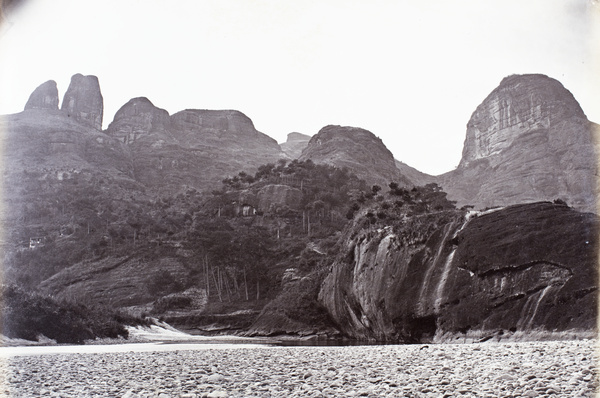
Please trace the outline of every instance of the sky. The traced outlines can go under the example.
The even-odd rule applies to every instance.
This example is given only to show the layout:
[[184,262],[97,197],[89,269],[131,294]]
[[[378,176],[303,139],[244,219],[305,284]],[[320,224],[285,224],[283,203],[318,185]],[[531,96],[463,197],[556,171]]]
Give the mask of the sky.
[[144,96],[171,114],[184,109],[237,109],[251,118],[258,130],[283,143],[290,131],[313,135],[328,124],[362,127],[380,137],[398,160],[434,175],[454,169],[460,161],[468,120],[475,109],[506,75],[528,73],[542,73],[559,80],[574,95],[591,121],[600,122],[600,0],[243,0],[22,0],[6,10],[0,29],[0,115],[21,112],[31,92],[46,80],[56,80],[61,100],[73,74],[97,75],[104,99],[104,129],[108,126],[117,110],[131,98]]

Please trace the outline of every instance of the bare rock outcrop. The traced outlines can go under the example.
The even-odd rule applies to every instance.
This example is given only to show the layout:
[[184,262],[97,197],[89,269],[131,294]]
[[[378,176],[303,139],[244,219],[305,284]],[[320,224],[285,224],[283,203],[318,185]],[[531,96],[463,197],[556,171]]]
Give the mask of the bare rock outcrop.
[[323,128],[314,136],[310,140],[299,159],[301,161],[310,159],[314,162],[327,164],[341,168],[345,167],[370,184],[379,184],[385,186],[391,181],[395,181],[404,186],[412,186],[412,182],[397,169],[393,155],[380,139],[371,132],[361,128],[329,125]]
[[78,74],[72,76],[70,84],[64,96],[61,108],[68,116],[73,118],[86,126],[90,126],[98,130],[102,130],[103,108],[103,100],[97,76],[85,76]]
[[563,87],[561,83],[544,75],[536,74],[532,75],[515,75],[504,78],[501,82],[476,109],[467,125],[467,133],[460,166],[466,166],[469,162],[499,154],[525,133],[538,130],[547,130],[564,121],[572,118],[581,119],[586,119],[585,115],[577,102],[571,93]]
[[59,102],[57,85],[54,80],[49,80],[39,86],[33,91],[28,100],[25,106],[24,110],[33,109],[43,109],[58,110],[58,106]]
[[[167,134],[170,127],[170,115],[166,110],[158,108],[148,99],[144,97],[138,97],[130,100],[118,110],[108,128],[107,133],[112,136],[120,139],[124,144],[131,144],[140,139],[152,140],[152,138],[159,140],[165,138],[161,135]],[[153,137],[147,137],[153,133],[157,134]]]
[[280,152],[279,146],[275,140],[256,130],[251,119],[240,111],[232,110],[210,110],[188,109],[174,114],[171,118],[174,134],[182,144],[191,148],[206,146],[228,146],[233,150],[249,150],[261,152],[275,151]]
[[589,213],[581,213],[562,205],[547,202],[512,206],[492,212],[467,214],[456,211],[410,217],[379,229],[356,229],[348,231],[343,247],[321,287],[319,299],[340,330],[352,338],[406,342],[441,341],[516,333],[530,334],[536,331],[595,331],[597,315],[597,277],[598,217]]
[[250,118],[236,110],[204,110],[190,109],[178,112],[170,116],[166,110],[156,107],[147,98],[139,97],[131,100],[120,108],[107,130],[107,134],[125,143],[130,150],[136,179],[148,187],[163,192],[174,192],[190,187],[201,190],[218,188],[223,178],[241,171],[253,172],[261,165],[286,157],[275,140],[256,130]]
[[459,205],[470,204],[480,208],[561,198],[578,209],[585,211],[596,211],[597,183],[596,139],[598,126],[589,122],[573,95],[556,80],[543,75],[516,75],[505,78],[474,112],[468,124],[462,159],[457,169],[437,177],[438,182]]

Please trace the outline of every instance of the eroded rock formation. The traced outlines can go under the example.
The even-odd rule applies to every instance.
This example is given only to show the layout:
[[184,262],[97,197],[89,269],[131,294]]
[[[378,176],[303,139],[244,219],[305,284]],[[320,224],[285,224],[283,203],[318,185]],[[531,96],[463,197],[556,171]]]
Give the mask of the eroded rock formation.
[[54,80],[49,80],[39,86],[33,91],[28,100],[25,106],[24,110],[33,109],[43,109],[58,110],[58,106],[59,102],[57,85]]
[[85,76],[78,74],[72,76],[70,84],[64,96],[61,108],[68,116],[73,118],[81,123],[94,128],[98,130],[102,130],[103,108],[103,100],[97,76]]
[[468,123],[462,159],[457,169],[438,177],[438,182],[459,205],[470,204],[481,208],[486,207],[555,199],[559,198],[584,211],[596,211],[597,183],[597,161],[595,144],[598,126],[589,122],[572,94],[557,81],[544,75],[515,75],[505,78],[474,112]]
[[353,338],[409,342],[438,340],[446,341],[458,338],[540,330],[589,330],[595,328],[597,277],[598,218],[591,213],[579,213],[561,204],[538,203],[514,206],[484,214],[451,211],[414,217],[378,230],[349,231],[342,251],[321,287],[319,298],[342,332]]
[[250,118],[238,111],[230,110],[202,110],[188,109],[169,116],[168,112],[155,106],[146,98],[133,98],[116,113],[114,121],[108,126],[107,133],[111,136],[116,137],[130,147],[136,179],[154,189],[170,191],[181,189],[185,185],[201,190],[219,187],[222,179],[229,175],[234,175],[241,171],[254,171],[260,165],[286,157],[275,140],[256,130]]
[[[121,140],[126,144],[131,144],[140,139],[153,140],[151,139],[159,140],[163,138],[162,135],[166,134],[170,127],[170,115],[166,110],[158,108],[152,104],[150,100],[144,97],[138,97],[130,100],[118,110],[108,128],[107,133]],[[152,137],[153,132],[159,136]]]

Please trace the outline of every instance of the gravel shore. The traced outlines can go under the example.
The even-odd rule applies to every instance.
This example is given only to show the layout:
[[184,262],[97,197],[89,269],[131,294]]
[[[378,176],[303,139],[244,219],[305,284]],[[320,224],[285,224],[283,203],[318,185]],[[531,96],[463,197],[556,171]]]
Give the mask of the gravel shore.
[[595,340],[505,343],[320,347],[274,347],[270,346],[187,349],[166,351],[56,354],[11,356],[0,358],[4,380],[0,394],[11,397],[112,397],[127,398],[158,397],[397,397],[593,397],[598,387],[596,372],[597,357]]

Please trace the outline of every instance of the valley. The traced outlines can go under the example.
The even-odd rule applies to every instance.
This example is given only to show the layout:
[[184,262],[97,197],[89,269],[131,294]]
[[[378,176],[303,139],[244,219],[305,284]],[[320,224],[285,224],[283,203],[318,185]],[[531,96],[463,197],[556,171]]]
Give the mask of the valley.
[[[597,154],[598,126],[588,120],[571,93],[557,81],[544,75],[507,76],[476,110],[467,125],[463,157],[457,169],[436,177],[425,174],[397,160],[376,135],[360,127],[327,125],[312,137],[292,132],[283,144],[256,130],[251,119],[240,111],[187,109],[171,115],[144,97],[133,98],[120,108],[107,128],[102,131],[103,109],[99,79],[76,74],[60,105],[55,82],[42,83],[32,94],[23,112],[0,117],[2,148],[2,251],[4,279],[15,301],[3,301],[3,313],[10,314],[2,327],[4,336],[35,339],[38,334],[63,342],[75,342],[112,333],[91,327],[68,311],[86,313],[107,323],[144,324],[151,316],[198,335],[236,334],[250,336],[307,336],[404,343],[476,341],[567,332],[584,337],[596,330],[598,275]],[[44,326],[53,316],[81,326],[74,335],[62,335]],[[31,322],[18,318],[26,308]]]

